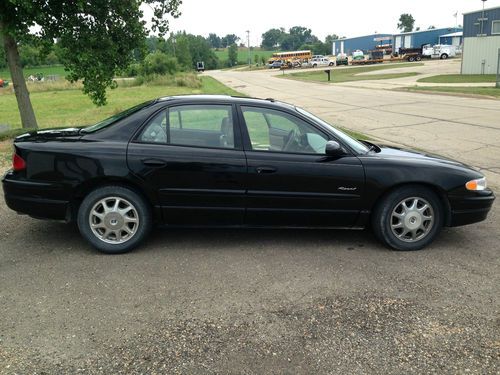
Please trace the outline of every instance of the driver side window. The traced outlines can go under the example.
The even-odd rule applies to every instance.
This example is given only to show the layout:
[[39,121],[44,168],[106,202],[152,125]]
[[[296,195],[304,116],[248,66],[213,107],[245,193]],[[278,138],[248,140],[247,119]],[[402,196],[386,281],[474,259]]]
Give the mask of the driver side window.
[[325,154],[325,148],[328,138],[323,133],[312,126],[296,117],[280,111],[269,109],[242,106],[241,107],[253,150],[262,151],[268,151],[292,153]]

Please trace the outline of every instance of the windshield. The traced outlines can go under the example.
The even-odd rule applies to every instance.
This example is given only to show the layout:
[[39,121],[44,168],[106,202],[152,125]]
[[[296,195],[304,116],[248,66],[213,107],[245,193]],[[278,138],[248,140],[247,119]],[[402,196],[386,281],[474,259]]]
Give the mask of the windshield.
[[300,108],[295,107],[298,112],[327,127],[342,141],[346,143],[350,147],[358,153],[362,154],[368,152],[369,148],[366,145],[343,132],[316,116]]
[[142,103],[112,116],[93,125],[84,128],[80,131],[86,133],[92,133],[102,129],[128,116],[136,112],[153,102],[151,100],[146,102]]

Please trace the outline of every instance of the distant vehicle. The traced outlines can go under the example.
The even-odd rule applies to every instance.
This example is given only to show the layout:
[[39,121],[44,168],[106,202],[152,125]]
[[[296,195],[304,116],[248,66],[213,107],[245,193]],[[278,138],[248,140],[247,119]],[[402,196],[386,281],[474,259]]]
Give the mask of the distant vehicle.
[[348,65],[348,58],[347,54],[343,53],[339,53],[336,57],[336,66],[343,65]]
[[322,58],[311,59],[311,61],[309,61],[309,65],[313,67],[313,68],[321,66],[334,66],[334,62],[332,61],[327,58],[324,57]]
[[457,53],[457,49],[456,46],[450,45],[436,45],[432,46],[430,45],[426,45],[422,47],[422,57],[433,58],[446,59],[450,57],[455,57]]
[[9,81],[1,79],[0,80],[0,88],[7,87],[9,85]]
[[200,72],[204,72],[205,68],[204,63],[202,60],[201,62],[197,62],[197,71]]
[[277,69],[281,68],[284,64],[285,63],[281,60],[270,60],[268,64],[268,67],[271,69],[277,68]]
[[[222,96],[177,96],[148,101],[89,127],[32,131],[15,138],[12,169],[3,177],[3,191],[8,208],[34,217],[76,222],[83,237],[100,251],[117,254],[131,250],[143,241],[153,225],[208,227],[364,228],[372,226],[374,234],[386,245],[396,250],[419,250],[430,244],[443,227],[464,225],[481,221],[486,218],[495,198],[481,173],[461,163],[434,155],[357,140],[308,112],[289,104],[268,100]],[[289,232],[289,236],[298,236],[301,232]]]

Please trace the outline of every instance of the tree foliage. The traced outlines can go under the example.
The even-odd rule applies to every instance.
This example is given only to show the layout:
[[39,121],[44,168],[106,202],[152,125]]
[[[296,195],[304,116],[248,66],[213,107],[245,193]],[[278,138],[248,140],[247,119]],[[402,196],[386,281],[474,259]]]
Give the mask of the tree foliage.
[[413,31],[415,20],[411,14],[410,14],[405,13],[400,15],[399,21],[397,25],[397,29],[402,31],[403,32],[409,32]]
[[221,47],[221,39],[218,35],[214,33],[210,33],[207,39],[207,41],[212,48],[216,48],[216,49]]
[[[11,36],[19,43],[29,40],[46,48],[56,40],[60,49],[59,58],[69,72],[68,79],[72,81],[82,80],[84,86],[83,91],[89,95],[95,104],[102,105],[106,103],[106,87],[113,87],[113,78],[117,72],[127,67],[131,61],[134,48],[141,47],[148,32],[140,6],[143,2],[152,8],[151,30],[161,35],[167,32],[169,24],[167,16],[176,17],[180,15],[179,8],[182,0],[109,0],[91,1],[21,0],[1,0],[0,5],[0,33]],[[35,33],[29,32],[36,29]]]
[[236,44],[234,43],[228,47],[228,64],[229,66],[233,66],[237,64],[238,58],[238,48]]
[[237,43],[240,39],[239,37],[234,34],[228,34],[222,38],[221,41],[221,47],[225,48]]
[[280,45],[284,35],[286,34],[284,28],[274,28],[269,30],[262,34],[262,42],[261,44],[262,48],[270,50],[277,48]]

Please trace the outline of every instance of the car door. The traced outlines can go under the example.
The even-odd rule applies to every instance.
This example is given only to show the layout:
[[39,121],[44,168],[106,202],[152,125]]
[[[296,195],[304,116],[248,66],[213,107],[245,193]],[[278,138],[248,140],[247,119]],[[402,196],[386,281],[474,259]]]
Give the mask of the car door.
[[159,206],[166,224],[178,225],[242,225],[245,211],[245,191],[244,182],[247,170],[245,155],[242,149],[240,133],[237,127],[234,105],[226,104],[209,104],[194,104],[172,105],[156,113],[145,125],[142,130],[129,145],[127,158],[130,170],[142,179],[157,192]]
[[327,157],[324,152],[326,143],[332,137],[312,124],[291,113],[269,108],[249,106],[241,106],[239,114],[241,121],[248,167],[247,192],[247,206],[246,223],[250,225],[263,225],[313,227],[350,227],[354,225],[360,211],[364,182],[364,170],[358,158],[348,153],[338,158]]

